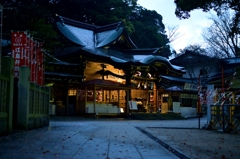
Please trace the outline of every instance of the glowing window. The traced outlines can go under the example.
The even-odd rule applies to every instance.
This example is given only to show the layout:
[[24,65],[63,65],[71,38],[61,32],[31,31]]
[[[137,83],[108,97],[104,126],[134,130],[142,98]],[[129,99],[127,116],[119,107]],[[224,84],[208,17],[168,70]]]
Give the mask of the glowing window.
[[69,89],[68,92],[68,96],[76,96],[77,92],[77,90],[75,89]]

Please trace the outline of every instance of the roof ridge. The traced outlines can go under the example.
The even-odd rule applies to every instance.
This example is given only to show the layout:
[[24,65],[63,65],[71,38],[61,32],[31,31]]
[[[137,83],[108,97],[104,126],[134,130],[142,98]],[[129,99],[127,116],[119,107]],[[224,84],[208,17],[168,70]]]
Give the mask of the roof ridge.
[[59,21],[64,24],[67,24],[86,29],[93,30],[95,32],[100,32],[104,31],[121,27],[123,27],[124,21],[122,21],[106,25],[100,26],[92,24],[86,23],[87,22],[82,22],[68,18],[62,16],[56,15],[57,16]]
[[98,27],[98,26],[91,24],[83,22],[82,22],[75,20],[71,19],[61,16],[57,15],[58,19],[58,21],[59,21],[64,24],[68,24],[76,27],[80,27],[85,29],[94,30]]
[[155,55],[155,51],[159,49],[157,48],[139,48],[135,49],[125,49],[121,51],[124,53],[128,52],[126,53],[134,55],[136,55],[134,54],[139,55]]
[[124,24],[122,20],[121,22],[114,23],[102,26],[97,26],[99,27],[95,28],[95,32],[100,32],[113,29],[118,29],[120,27],[124,27],[123,24]]

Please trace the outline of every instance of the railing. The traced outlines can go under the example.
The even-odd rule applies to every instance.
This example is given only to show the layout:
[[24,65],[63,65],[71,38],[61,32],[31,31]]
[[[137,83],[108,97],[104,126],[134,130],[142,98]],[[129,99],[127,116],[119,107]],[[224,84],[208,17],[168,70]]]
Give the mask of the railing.
[[13,76],[12,72],[13,68],[13,59],[9,57],[3,57],[2,60],[2,67],[3,69],[0,75],[0,135],[10,133],[12,130],[12,115],[13,89]]
[[214,129],[220,129],[224,132],[240,132],[240,105],[238,104],[227,104],[223,105],[211,105],[211,121],[210,126]]
[[0,118],[6,117],[7,115],[7,87],[9,80],[10,79],[5,76],[1,74],[0,75]]
[[33,129],[49,125],[49,98],[49,87],[44,87],[34,83],[30,83],[29,80],[30,71],[28,67],[26,67],[22,66],[21,68],[20,66],[18,85],[18,109],[17,122],[18,128],[23,129]]
[[30,86],[29,103],[29,117],[46,116],[48,116],[49,112],[49,88],[47,87],[41,87],[38,85],[33,84],[35,83],[31,83]]
[[27,128],[30,129],[37,128],[41,127],[46,126],[49,124],[49,87],[42,87],[34,83],[30,83],[29,102],[28,122],[28,124]]
[[[14,79],[13,74],[14,62],[13,58],[7,57],[3,57],[2,65],[4,69],[2,70],[2,74],[0,74],[0,135],[5,134],[12,133],[13,121],[17,128],[31,129],[49,125],[49,87],[42,87],[38,85],[33,83],[29,83],[29,74],[30,76],[29,68],[25,67],[20,67],[20,74],[17,85],[18,89],[14,89]],[[13,93],[17,90],[16,102],[17,110],[13,110]],[[14,117],[13,113],[14,111],[18,111]],[[12,118],[16,117],[16,121]]]
[[8,94],[7,87],[9,83],[9,79],[5,76],[1,74],[0,75],[0,135],[2,134],[6,134],[8,131],[8,115],[7,100],[8,96],[6,95]]

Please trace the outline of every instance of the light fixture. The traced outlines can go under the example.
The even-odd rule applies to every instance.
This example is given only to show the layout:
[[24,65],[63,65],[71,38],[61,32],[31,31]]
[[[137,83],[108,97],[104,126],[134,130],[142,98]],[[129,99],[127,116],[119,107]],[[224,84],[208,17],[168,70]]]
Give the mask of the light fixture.
[[162,94],[163,97],[168,97],[170,95],[166,94]]

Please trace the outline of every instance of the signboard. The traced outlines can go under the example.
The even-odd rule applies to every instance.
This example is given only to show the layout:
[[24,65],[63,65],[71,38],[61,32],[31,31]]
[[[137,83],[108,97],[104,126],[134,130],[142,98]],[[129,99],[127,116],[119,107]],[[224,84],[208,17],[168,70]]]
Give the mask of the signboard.
[[26,44],[27,36],[25,32],[12,32],[11,37],[12,44],[11,47],[12,56],[14,59],[14,78],[19,78],[19,67],[22,66],[26,66],[26,58],[28,58],[26,52]]
[[207,121],[210,122],[211,120],[211,106],[214,102],[214,98],[215,94],[214,89],[214,85],[207,85]]
[[38,48],[37,46],[36,59],[36,81],[39,85],[43,85],[44,73],[44,66],[43,68],[44,64],[43,66],[44,62],[43,64],[44,60],[44,56],[42,50],[42,43],[39,43],[37,44]]
[[184,90],[192,90],[197,91],[198,89],[198,85],[189,83],[185,83],[184,86]]
[[36,58],[37,58],[36,55],[36,49],[37,41],[34,41],[33,38],[31,38],[30,43],[31,60],[30,71],[31,69],[31,76],[30,81],[32,82],[36,82],[36,63],[37,65]]
[[136,101],[129,101],[129,109],[132,110],[138,110],[137,103]]
[[24,65],[29,67],[30,65],[30,54],[29,50],[30,40],[30,36],[28,35],[26,35],[26,43],[24,51],[25,51],[24,56]]
[[180,102],[173,102],[173,112],[176,113],[180,113]]

